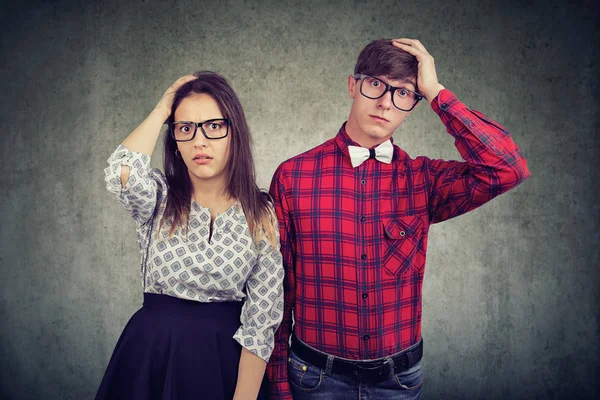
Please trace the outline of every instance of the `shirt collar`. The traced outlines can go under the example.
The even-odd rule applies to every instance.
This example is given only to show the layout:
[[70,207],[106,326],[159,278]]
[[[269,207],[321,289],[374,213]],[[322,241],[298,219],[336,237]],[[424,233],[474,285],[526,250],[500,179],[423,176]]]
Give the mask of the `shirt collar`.
[[[347,122],[344,122],[338,132],[335,138],[335,142],[339,149],[345,156],[349,158],[348,146],[353,145],[351,146],[356,146],[361,147],[360,145],[351,139],[347,132],[345,128]],[[393,161],[398,159],[399,155],[399,150],[397,146],[394,146],[394,152]],[[390,140],[393,146],[394,142],[393,137]],[[371,147],[373,148],[377,146],[377,145]]]
[[[218,213],[218,215],[230,217],[235,214],[239,214],[242,208],[240,203],[239,205],[239,200],[236,199],[234,203],[225,211]],[[210,209],[203,206],[198,203],[193,199],[191,201],[191,209],[197,212],[201,213],[206,214],[210,217]]]

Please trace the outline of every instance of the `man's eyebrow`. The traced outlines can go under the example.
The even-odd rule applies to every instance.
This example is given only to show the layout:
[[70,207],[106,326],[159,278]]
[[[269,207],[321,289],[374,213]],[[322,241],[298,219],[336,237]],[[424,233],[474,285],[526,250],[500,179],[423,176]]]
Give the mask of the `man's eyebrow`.
[[400,80],[401,83],[410,84],[414,86],[412,87],[416,87],[415,83],[413,81],[409,80]]
[[392,80],[397,80],[402,84],[410,84],[414,87],[412,88],[416,88],[416,84],[411,80],[407,79],[400,79],[402,80],[390,78],[386,76],[378,76],[380,77],[376,77],[376,78],[380,79],[389,84],[390,84],[389,81]]

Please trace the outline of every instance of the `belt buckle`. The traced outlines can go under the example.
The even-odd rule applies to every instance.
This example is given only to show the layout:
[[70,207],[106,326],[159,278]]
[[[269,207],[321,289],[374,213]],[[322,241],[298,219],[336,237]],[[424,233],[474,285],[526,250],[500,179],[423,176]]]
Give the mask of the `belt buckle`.
[[355,370],[354,373],[355,377],[360,381],[365,382],[377,382],[383,380],[382,377],[386,379],[389,375],[389,371],[390,363],[387,359],[381,364],[373,367],[366,367],[359,364],[361,363],[354,363]]

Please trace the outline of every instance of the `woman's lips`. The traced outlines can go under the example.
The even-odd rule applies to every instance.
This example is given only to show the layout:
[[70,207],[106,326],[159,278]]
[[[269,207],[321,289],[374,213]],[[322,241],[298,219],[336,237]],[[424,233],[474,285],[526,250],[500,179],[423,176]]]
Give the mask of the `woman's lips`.
[[212,159],[213,158],[205,154],[198,154],[194,156],[193,162],[199,165],[203,165],[209,163]]

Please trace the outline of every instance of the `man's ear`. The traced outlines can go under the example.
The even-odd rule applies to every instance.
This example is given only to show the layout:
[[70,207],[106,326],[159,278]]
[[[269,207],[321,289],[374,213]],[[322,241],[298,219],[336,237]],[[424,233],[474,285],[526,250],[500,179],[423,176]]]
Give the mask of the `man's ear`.
[[350,98],[354,98],[355,91],[355,87],[357,82],[355,78],[351,75],[349,75],[348,78],[348,90],[349,96]]

